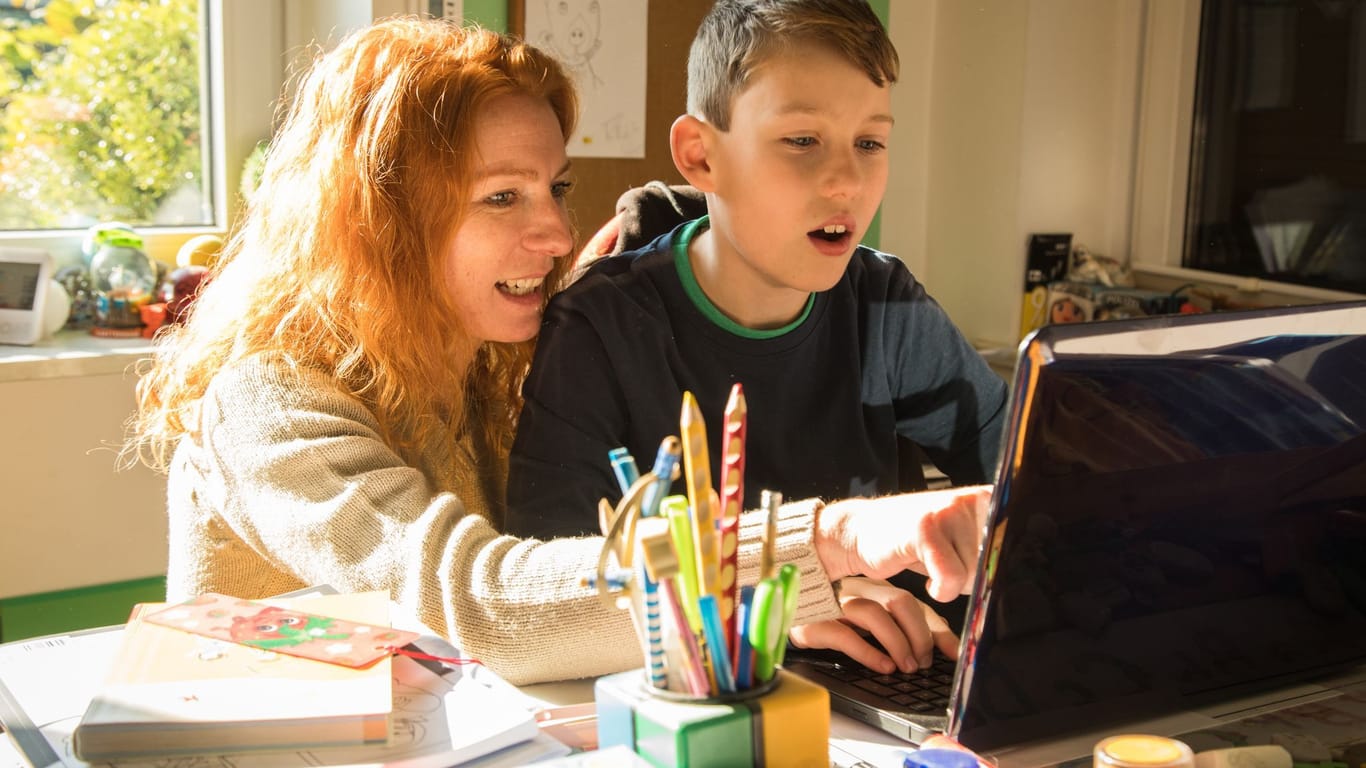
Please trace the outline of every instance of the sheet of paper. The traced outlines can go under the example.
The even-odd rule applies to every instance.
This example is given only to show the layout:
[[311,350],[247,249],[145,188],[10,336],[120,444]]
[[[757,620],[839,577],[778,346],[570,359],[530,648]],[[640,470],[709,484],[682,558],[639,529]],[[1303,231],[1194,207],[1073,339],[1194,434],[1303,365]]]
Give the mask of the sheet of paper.
[[28,762],[22,757],[14,743],[5,737],[0,732],[0,768],[29,768]]
[[645,157],[646,80],[647,62],[647,3],[631,0],[561,0],[557,3],[538,0],[525,4],[526,40],[554,54],[566,68],[577,86],[580,100],[580,119],[574,135],[568,138],[567,152],[570,157],[639,158]]
[[906,754],[917,747],[885,732],[841,714],[832,712],[831,719],[830,750],[831,765],[840,768],[865,768],[869,766],[901,766]]

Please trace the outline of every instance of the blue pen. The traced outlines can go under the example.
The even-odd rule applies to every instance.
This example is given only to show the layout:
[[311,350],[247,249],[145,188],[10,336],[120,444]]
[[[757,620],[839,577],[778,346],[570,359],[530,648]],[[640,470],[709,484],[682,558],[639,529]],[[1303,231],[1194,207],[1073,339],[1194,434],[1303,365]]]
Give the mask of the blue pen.
[[[667,676],[662,643],[662,622],[658,583],[651,578],[642,562],[637,569],[643,593],[641,597],[644,610],[644,627],[647,640],[645,651],[652,685],[661,689],[667,688]],[[623,493],[627,494],[640,477],[633,457],[625,446],[609,450],[609,460]],[[648,515],[647,507],[641,506],[641,516]],[[647,489],[647,495],[656,488],[657,484]],[[627,546],[636,546],[633,542]]]
[[670,493],[673,474],[677,469],[681,457],[681,443],[677,437],[670,436],[661,441],[652,470],[656,478],[655,484],[646,491],[642,502],[641,515],[646,517],[658,515],[661,501]]
[[735,681],[738,690],[745,690],[751,687],[753,683],[752,664],[752,651],[749,636],[749,616],[751,612],[755,588],[752,584],[740,587],[738,604],[736,610],[737,634],[738,640],[736,648]]
[[736,689],[730,663],[725,634],[722,629],[719,606],[715,596],[710,594],[699,596],[698,605],[701,615],[708,652],[708,656],[712,661],[712,667],[720,693],[734,693]]
[[[668,681],[666,659],[663,641],[663,630],[661,610],[657,582],[649,577],[648,571],[643,561],[639,567],[639,573],[645,584],[645,623],[647,636],[646,653],[651,685],[658,689],[668,689]],[[663,520],[659,520],[663,525],[664,531],[663,535],[667,536],[667,525]]]
[[627,493],[639,477],[639,473],[634,458],[624,446],[609,451],[609,460],[623,494]]
[[[634,580],[632,574],[625,572],[615,572],[606,574],[606,583],[609,590],[618,591],[628,588]],[[593,589],[597,589],[598,578],[596,573],[592,573],[581,577],[580,582],[581,586]]]

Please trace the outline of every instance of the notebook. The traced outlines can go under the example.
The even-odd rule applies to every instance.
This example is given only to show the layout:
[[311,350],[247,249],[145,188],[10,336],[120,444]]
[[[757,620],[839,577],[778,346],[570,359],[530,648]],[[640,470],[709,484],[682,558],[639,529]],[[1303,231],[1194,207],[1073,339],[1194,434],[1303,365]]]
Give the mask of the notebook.
[[930,712],[917,712],[874,686],[905,693],[899,679],[854,683],[857,665],[796,653],[785,666],[830,688],[832,708],[914,743],[939,730],[980,751],[1093,731],[1229,701],[1262,701],[1273,708],[1280,693],[1350,678],[1366,668],[1366,301],[1288,308],[1045,326],[1020,345],[984,550],[968,605],[952,684]]
[[[128,622],[108,675],[91,701],[72,737],[75,755],[87,761],[223,752],[230,749],[293,749],[374,744],[388,741],[394,695],[390,656],[361,669],[219,640],[143,620],[163,606],[147,606]],[[389,598],[385,592],[295,598],[282,606],[266,608],[259,619],[246,625],[258,631],[275,630],[303,610],[380,627],[389,626]],[[350,637],[335,642],[350,646]]]

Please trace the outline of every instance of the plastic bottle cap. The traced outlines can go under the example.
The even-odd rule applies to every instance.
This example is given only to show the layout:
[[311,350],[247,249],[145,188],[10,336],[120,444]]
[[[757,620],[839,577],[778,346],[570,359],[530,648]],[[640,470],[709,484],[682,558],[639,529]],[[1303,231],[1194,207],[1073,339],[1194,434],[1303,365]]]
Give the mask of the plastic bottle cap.
[[118,247],[142,248],[143,244],[143,239],[138,235],[134,233],[120,230],[107,230],[100,233],[96,236],[96,242],[102,245],[108,245]]
[[1160,736],[1141,734],[1125,734],[1105,738],[1095,746],[1093,757],[1094,768],[1193,768],[1194,760],[1192,750],[1185,744],[1177,740]]
[[979,768],[978,760],[971,754],[961,750],[944,748],[924,748],[907,753],[903,761],[903,768]]

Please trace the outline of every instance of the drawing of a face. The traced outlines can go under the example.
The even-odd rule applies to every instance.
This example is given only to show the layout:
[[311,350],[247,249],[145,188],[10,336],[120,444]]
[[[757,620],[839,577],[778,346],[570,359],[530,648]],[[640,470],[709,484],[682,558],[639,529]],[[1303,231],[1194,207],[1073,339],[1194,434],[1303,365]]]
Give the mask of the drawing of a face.
[[231,629],[231,636],[236,642],[247,643],[253,640],[275,639],[284,638],[299,631],[306,623],[305,615],[275,607],[267,607],[254,616],[248,617],[235,617]]
[[576,68],[588,63],[600,45],[601,8],[598,0],[546,0],[546,15],[551,29],[550,44],[568,66]]

